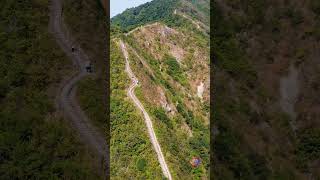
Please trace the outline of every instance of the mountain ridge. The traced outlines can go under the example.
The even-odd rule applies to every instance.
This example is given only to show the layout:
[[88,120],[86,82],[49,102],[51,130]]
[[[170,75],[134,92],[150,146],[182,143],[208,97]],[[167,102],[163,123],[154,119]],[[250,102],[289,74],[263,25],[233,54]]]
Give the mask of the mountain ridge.
[[[209,21],[210,10],[207,8],[211,5],[209,0],[192,1],[188,0],[154,0],[143,4],[137,7],[130,8],[119,14],[111,18],[111,26],[119,26],[120,29],[127,32],[139,26],[152,23],[152,22],[163,21],[169,25],[176,24],[172,21],[177,20],[172,17],[176,9],[180,9],[184,13],[191,15],[199,21],[204,21],[202,22],[208,25]],[[206,7],[203,11],[200,7]]]
[[[209,44],[206,34],[200,30],[196,24],[191,22],[191,18],[198,21],[188,13],[189,19],[175,13],[178,8],[180,12],[188,12],[179,9],[177,5],[186,1],[166,0],[155,0],[137,7],[129,9],[111,19],[111,36],[113,40],[122,39],[127,45],[128,57],[130,61],[130,67],[140,83],[135,88],[135,94],[151,118],[156,135],[173,179],[191,179],[196,178],[209,179],[209,174],[209,81]],[[140,151],[140,155],[135,155],[139,171],[133,172],[135,158],[127,158],[132,169],[130,177],[160,178],[149,172],[152,168],[156,168],[159,164],[149,164],[154,161],[154,155],[146,157],[144,152]],[[124,72],[124,58],[120,51],[119,46],[114,44],[111,48],[112,56],[111,60],[112,64],[120,63],[112,71]],[[115,82],[115,79],[111,80],[112,92],[125,92],[131,83],[125,76]],[[119,130],[126,124],[117,123],[111,133],[114,141],[120,137],[129,137],[134,136],[129,128],[124,136]],[[127,103],[134,104],[123,94],[112,100],[115,109],[123,106]],[[115,165],[111,168],[114,176],[129,177],[128,173],[115,168],[123,162],[113,159]],[[111,144],[111,158],[120,151],[125,151],[115,144]],[[195,157],[201,158],[201,165],[193,168],[190,162]],[[151,139],[140,136],[146,142],[143,146],[150,150],[154,151],[148,143]],[[143,118],[137,111],[137,116],[131,121],[126,122],[133,124]],[[147,132],[145,124],[136,124],[142,131]],[[144,162],[145,169],[140,168],[140,162]],[[113,119],[114,123],[121,120]],[[127,115],[130,112],[122,112]]]

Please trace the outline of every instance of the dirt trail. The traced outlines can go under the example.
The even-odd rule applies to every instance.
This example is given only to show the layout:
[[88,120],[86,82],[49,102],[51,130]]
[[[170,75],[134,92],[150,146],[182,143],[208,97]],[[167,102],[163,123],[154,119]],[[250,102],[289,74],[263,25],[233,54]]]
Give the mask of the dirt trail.
[[[70,120],[72,125],[79,134],[82,141],[95,151],[97,156],[103,160],[106,165],[107,171],[109,166],[107,163],[109,159],[107,149],[108,151],[106,140],[104,136],[100,134],[98,130],[91,124],[91,122],[85,114],[81,109],[75,98],[76,90],[76,85],[80,80],[89,75],[86,71],[85,67],[85,63],[90,60],[88,57],[79,46],[73,43],[75,42],[70,34],[69,34],[61,16],[62,14],[62,0],[52,0],[50,3],[50,17],[49,28],[50,32],[55,36],[56,41],[60,47],[72,61],[74,65],[77,70],[77,72],[66,79],[62,82],[56,100],[56,105],[59,110],[63,111],[66,117]],[[72,47],[76,47],[76,49],[73,53],[71,50]]]
[[153,24],[149,24],[137,27],[133,29],[124,35],[127,36],[135,32],[135,31],[142,30],[140,29],[154,26],[155,23],[151,23]]
[[283,111],[287,113],[291,118],[290,124],[293,130],[295,131],[296,129],[295,124],[295,120],[297,115],[294,108],[297,101],[299,91],[298,72],[298,71],[294,65],[292,64],[289,68],[289,72],[287,76],[282,77],[280,81],[280,96],[281,94],[280,104]]
[[136,106],[142,111],[148,131],[150,139],[158,157],[158,160],[160,164],[163,174],[170,180],[172,180],[172,178],[168,167],[165,161],[159,142],[158,142],[155,134],[150,116],[148,114],[141,103],[135,95],[134,92],[135,87],[138,85],[138,80],[132,71],[130,67],[129,61],[128,54],[125,44],[120,39],[120,43],[121,49],[126,61],[126,69],[125,69],[132,81],[132,86],[131,84],[128,90],[128,95],[133,101]]
[[209,30],[210,32],[210,27],[209,27],[201,22],[199,21],[197,21],[193,19],[187,15],[178,11],[179,10],[174,10],[174,14],[177,15],[179,15],[184,18],[187,19],[193,23],[191,24],[194,24],[197,28],[197,29],[206,34],[208,34]]

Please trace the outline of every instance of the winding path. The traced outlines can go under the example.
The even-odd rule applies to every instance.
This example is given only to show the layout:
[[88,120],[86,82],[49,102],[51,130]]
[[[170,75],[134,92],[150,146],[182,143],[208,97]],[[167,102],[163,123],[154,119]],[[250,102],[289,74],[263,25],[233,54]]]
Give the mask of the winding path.
[[293,130],[295,136],[297,131],[296,122],[297,114],[295,110],[295,104],[296,104],[298,100],[299,90],[299,72],[297,68],[296,68],[294,64],[290,64],[288,74],[285,76],[281,77],[279,86],[280,88],[280,105],[283,111],[287,113],[290,117],[291,118],[289,122],[292,130]]
[[197,28],[199,30],[204,33],[208,35],[208,34],[210,31],[210,27],[209,27],[201,22],[200,21],[196,21],[192,19],[192,18],[187,15],[176,10],[174,10],[174,14],[177,15],[179,15],[184,18],[192,22],[192,24],[194,24]]
[[138,80],[132,71],[130,67],[127,49],[126,50],[126,46],[122,40],[120,40],[120,43],[121,49],[126,61],[126,67],[125,69],[132,81],[132,83],[129,88],[128,91],[128,95],[133,101],[136,106],[142,111],[148,131],[150,139],[155,150],[163,173],[169,180],[173,180],[172,179],[169,169],[167,165],[159,143],[157,140],[153,127],[151,119],[141,103],[135,95],[134,92],[135,87],[138,85]]
[[[108,172],[109,167],[108,162],[109,156],[106,139],[91,123],[89,119],[81,109],[75,98],[76,90],[76,85],[80,80],[89,75],[86,71],[85,64],[89,59],[88,57],[79,46],[74,44],[75,41],[72,39],[70,34],[69,34],[61,16],[62,14],[62,0],[51,0],[50,5],[50,14],[49,31],[53,34],[56,41],[60,47],[72,61],[74,65],[78,72],[72,75],[63,81],[57,95],[56,101],[56,105],[58,109],[62,111],[71,123],[80,136],[81,140],[90,147],[101,160],[103,160]],[[71,49],[73,46],[77,49],[72,53]]]

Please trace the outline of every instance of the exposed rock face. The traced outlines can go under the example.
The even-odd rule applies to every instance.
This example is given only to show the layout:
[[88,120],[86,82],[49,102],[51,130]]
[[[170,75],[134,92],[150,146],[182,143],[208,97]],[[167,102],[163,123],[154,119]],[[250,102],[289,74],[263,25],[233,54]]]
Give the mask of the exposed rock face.
[[168,103],[167,98],[166,98],[164,93],[162,89],[161,88],[157,88],[159,89],[158,92],[160,92],[160,103],[163,109],[165,109],[166,112],[172,114],[170,115],[174,115],[176,110],[173,104]]
[[201,84],[197,86],[197,96],[202,99],[203,99],[204,85],[204,83],[202,82],[199,83]]

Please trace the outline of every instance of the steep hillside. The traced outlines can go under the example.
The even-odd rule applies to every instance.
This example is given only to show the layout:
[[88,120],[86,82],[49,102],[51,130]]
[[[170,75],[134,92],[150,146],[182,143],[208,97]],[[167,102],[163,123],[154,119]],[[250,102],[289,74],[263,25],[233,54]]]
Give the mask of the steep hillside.
[[[63,10],[62,15],[68,31],[69,35],[72,36],[72,47],[76,48],[74,54],[80,51],[82,51],[85,57],[80,57],[85,59],[91,63],[91,71],[86,78],[81,79],[79,83],[76,84],[76,97],[75,103],[79,103],[79,107],[83,112],[79,116],[86,117],[88,122],[87,127],[92,127],[89,131],[93,134],[89,142],[83,142],[89,146],[91,142],[95,142],[95,149],[102,149],[95,155],[99,156],[102,165],[100,169],[103,173],[101,177],[107,176],[108,168],[107,163],[108,159],[106,151],[109,133],[108,110],[107,101],[108,97],[107,67],[108,52],[107,49],[108,36],[107,31],[107,24],[105,12],[101,1],[79,0],[81,1],[67,0],[63,0]],[[71,50],[70,46],[67,51]]]
[[60,83],[64,76],[71,73],[72,66],[69,60],[60,49],[51,35],[48,31],[49,15],[49,5],[48,1],[24,1],[6,0],[0,2],[1,11],[0,28],[0,37],[1,41],[0,56],[0,179],[100,179],[99,172],[100,163],[79,140],[76,135],[63,118],[62,114],[56,111],[54,104],[56,93]]
[[107,70],[106,62],[107,56],[107,25],[103,8],[99,1],[83,0],[64,0],[64,11],[63,16],[70,31],[75,39],[75,43],[79,43],[82,48],[86,51],[92,64],[95,75],[85,79],[80,83],[78,93],[78,98],[82,108],[88,115],[97,127],[99,127],[102,132],[107,135],[108,128],[107,117],[107,92],[106,88],[107,84],[107,78],[106,74]]
[[209,0],[201,0],[197,1],[191,0],[155,0],[144,4],[138,7],[129,9],[111,19],[111,24],[114,26],[119,26],[122,31],[127,32],[141,25],[148,24],[155,22],[162,21],[169,25],[174,25],[187,26],[187,24],[190,24],[190,21],[185,21],[181,22],[183,18],[177,18],[175,11],[176,10],[191,18],[201,22],[208,26],[209,24],[210,9]]
[[[111,48],[117,58],[110,60],[123,64],[122,68],[118,66],[111,67],[112,71],[124,72],[124,55],[116,44],[120,40],[124,41],[128,54],[131,69],[138,80],[138,86],[134,92],[151,118],[156,136],[173,179],[209,179],[209,77],[209,43],[207,31],[191,22],[200,23],[209,27],[206,21],[201,22],[196,18],[202,15],[209,19],[206,8],[200,9],[204,5],[200,2],[195,4],[187,1],[155,0],[135,8],[130,9],[112,19],[112,36],[115,43]],[[111,141],[120,137],[129,137],[137,134],[129,127],[124,131],[119,128],[129,123],[135,123],[143,132],[147,133],[146,125],[137,121],[144,121],[142,115],[126,93],[131,83],[125,73],[122,81],[120,86],[112,85],[112,97],[115,92],[122,91],[123,96],[111,101],[115,106],[110,109],[124,107],[124,102],[128,103],[137,111],[135,118],[128,118],[129,122],[117,123],[117,119],[111,119]],[[111,143],[111,159],[118,158],[116,154],[121,156],[120,151],[128,152],[134,149],[124,149],[115,143]],[[138,163],[129,177],[150,177],[148,171],[140,170]],[[198,167],[193,168],[190,163],[192,157],[200,157],[202,162]],[[160,167],[157,157],[153,155],[154,160],[151,166]],[[144,142],[140,146],[151,141],[146,133],[142,138]],[[145,156],[145,151],[135,152],[133,157]],[[110,84],[119,83],[119,79],[113,79]],[[150,145],[146,146],[155,153],[154,147]],[[146,167],[152,162],[145,158]],[[118,163],[124,163],[119,160],[110,168],[116,167]],[[116,178],[122,174],[110,174]],[[128,112],[124,111],[122,116],[128,116]],[[128,157],[131,163],[135,163],[133,159]],[[202,1],[208,4],[210,1]],[[159,178],[160,176],[153,176]]]
[[212,45],[215,58],[215,65],[214,90],[215,94],[214,117],[215,126],[214,131],[214,172],[217,179],[300,179],[319,178],[320,137],[319,124],[319,103],[317,96],[319,92],[319,19],[319,3],[315,0],[300,1],[296,0],[268,1],[263,0],[253,1],[227,1],[217,0],[214,5],[212,16],[215,28],[213,32],[214,37]]
[[111,46],[112,48],[110,58],[111,56],[111,98],[110,102],[111,116],[110,118],[111,122],[110,126],[111,130],[110,151],[110,165],[111,163],[110,171],[111,179],[123,179],[134,178],[161,179],[162,176],[160,167],[157,161],[156,155],[152,148],[150,141],[148,139],[148,135],[144,126],[143,118],[138,111],[130,101],[127,96],[126,89],[130,83],[129,78],[125,72],[125,60],[121,53],[120,45],[115,40],[111,40]]

